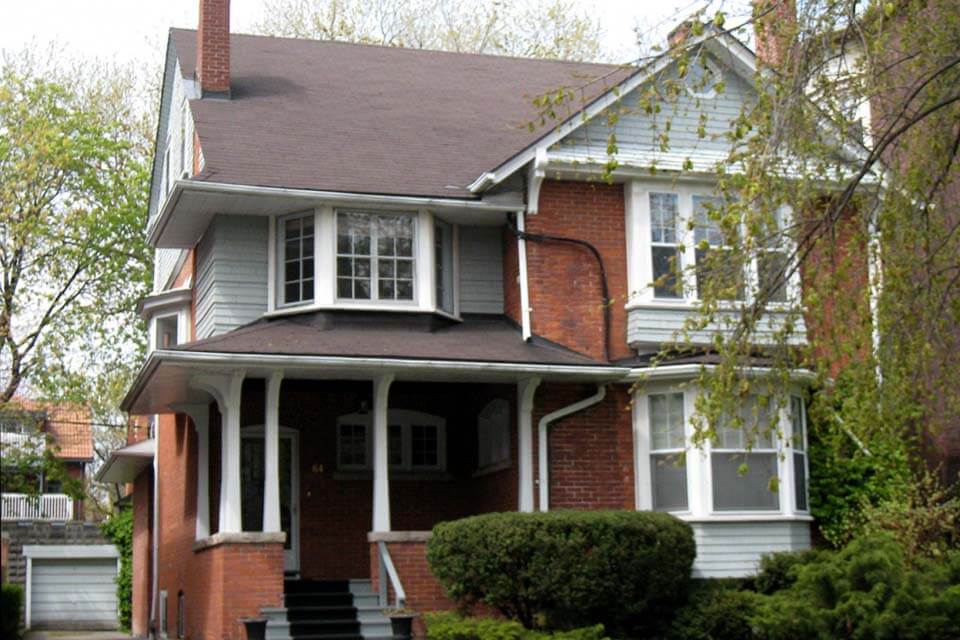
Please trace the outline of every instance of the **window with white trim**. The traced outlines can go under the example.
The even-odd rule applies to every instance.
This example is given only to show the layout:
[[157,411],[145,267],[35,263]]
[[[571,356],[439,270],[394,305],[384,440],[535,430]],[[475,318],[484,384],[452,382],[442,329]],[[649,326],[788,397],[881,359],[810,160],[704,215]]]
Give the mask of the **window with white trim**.
[[703,300],[705,292],[712,290],[719,299],[730,300],[744,300],[744,280],[742,270],[735,260],[731,259],[732,250],[717,217],[723,206],[722,198],[694,194],[692,200],[694,225],[695,261],[696,266],[695,271],[697,297]]
[[762,291],[769,289],[768,301],[772,302],[785,303],[788,299],[788,288],[782,277],[788,262],[788,255],[787,250],[789,243],[785,235],[786,221],[789,210],[785,207],[780,207],[774,212],[772,229],[759,241],[755,267],[757,274],[757,288]]
[[688,496],[687,473],[684,454],[685,438],[684,393],[657,393],[648,395],[648,411],[651,437],[650,466],[651,471],[652,505],[654,510],[669,511],[684,511],[688,509]]
[[185,101],[181,109],[180,130],[180,171],[181,175],[186,174],[189,170],[187,164],[187,129],[188,107]]
[[482,470],[497,467],[509,462],[511,457],[510,446],[511,416],[510,405],[508,401],[501,398],[491,400],[485,405],[478,415],[478,470]]
[[806,414],[803,399],[797,396],[790,396],[790,405],[791,439],[793,446],[794,497],[796,511],[808,511],[808,465],[806,437]]
[[[421,412],[405,410],[390,410],[388,418],[388,464],[392,470],[411,471],[441,471],[446,469],[446,440],[445,419]],[[373,459],[372,413],[359,413],[342,416],[337,420],[337,454],[338,468],[344,470],[366,470],[371,468]]]
[[740,407],[736,419],[728,418],[717,430],[717,437],[712,445],[710,458],[713,505],[713,511],[776,511],[780,509],[779,494],[776,488],[779,475],[779,458],[776,443],[776,433],[775,406],[764,398],[751,395]]
[[435,256],[435,291],[437,308],[452,314],[454,310],[453,252],[453,227],[448,223],[437,220],[435,224],[434,234]]
[[160,349],[164,349],[175,346],[179,343],[179,313],[167,315],[158,316],[155,321],[155,331],[156,335],[155,340],[155,348]]
[[280,268],[280,305],[290,305],[311,302],[314,298],[315,267],[314,256],[314,239],[315,233],[314,212],[286,216],[280,220],[278,226],[278,237],[279,241],[278,252]]
[[717,84],[722,80],[722,74],[719,68],[701,50],[697,50],[690,58],[683,77],[683,84],[687,92],[691,95],[698,98],[711,98],[715,96],[717,91]]
[[342,300],[413,301],[415,292],[415,237],[416,223],[414,214],[379,214],[351,211],[339,211],[337,215],[337,257],[336,266],[337,274],[336,297]]
[[679,240],[679,199],[676,193],[649,193],[651,244],[651,257],[654,286],[654,297],[659,298],[683,298],[683,291],[681,282],[682,264],[682,256]]

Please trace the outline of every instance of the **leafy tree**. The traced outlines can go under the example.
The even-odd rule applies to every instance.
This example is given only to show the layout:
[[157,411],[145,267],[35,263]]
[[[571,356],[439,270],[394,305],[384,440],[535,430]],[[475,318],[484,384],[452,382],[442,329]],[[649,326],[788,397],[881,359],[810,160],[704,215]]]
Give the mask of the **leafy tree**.
[[136,301],[146,293],[151,273],[151,254],[141,231],[148,197],[151,126],[140,101],[133,70],[89,61],[66,62],[62,52],[53,50],[46,56],[25,52],[5,55],[0,62],[0,338],[0,405],[9,401],[25,382],[32,392],[56,401],[97,402],[101,421],[117,421],[116,400],[135,368],[142,350],[143,330],[134,310]]
[[586,11],[577,10],[572,0],[524,0],[506,3],[495,0],[271,0],[267,5],[266,16],[256,28],[265,34],[450,51],[578,60],[595,60],[605,57],[600,42],[599,22]]

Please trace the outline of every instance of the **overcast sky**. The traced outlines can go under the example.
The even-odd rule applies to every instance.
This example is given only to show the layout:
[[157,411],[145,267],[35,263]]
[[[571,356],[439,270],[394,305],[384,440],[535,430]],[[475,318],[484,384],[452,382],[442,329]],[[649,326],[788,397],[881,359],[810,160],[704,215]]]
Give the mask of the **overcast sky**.
[[[0,49],[17,50],[25,46],[40,45],[55,42],[71,53],[108,59],[119,62],[134,60],[160,60],[168,28],[174,26],[194,28],[197,22],[198,0],[29,0],[17,2],[5,2],[0,23]],[[707,0],[575,0],[600,16],[606,48],[625,61],[635,54],[635,28],[651,33],[655,40],[664,39],[667,31],[681,17],[706,4]],[[264,0],[231,0],[231,29],[235,32],[249,32],[262,15]]]

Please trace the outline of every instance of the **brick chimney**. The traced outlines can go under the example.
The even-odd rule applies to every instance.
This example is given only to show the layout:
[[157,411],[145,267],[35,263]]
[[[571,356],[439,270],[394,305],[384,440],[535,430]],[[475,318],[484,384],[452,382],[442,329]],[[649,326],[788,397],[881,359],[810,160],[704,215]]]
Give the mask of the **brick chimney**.
[[779,68],[785,61],[792,43],[796,35],[797,23],[796,0],[753,0],[753,9],[756,55],[760,64],[773,68]]
[[197,33],[197,50],[196,71],[200,86],[202,96],[229,97],[230,91],[230,55],[229,22],[230,0],[200,0],[199,13],[199,23]]

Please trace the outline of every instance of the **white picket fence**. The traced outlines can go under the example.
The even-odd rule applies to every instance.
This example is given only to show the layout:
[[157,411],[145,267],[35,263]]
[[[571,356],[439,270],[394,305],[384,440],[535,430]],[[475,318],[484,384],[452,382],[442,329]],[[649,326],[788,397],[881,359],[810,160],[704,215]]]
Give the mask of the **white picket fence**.
[[2,520],[34,520],[67,521],[73,519],[74,500],[67,495],[63,494],[44,494],[37,496],[14,493],[3,493],[0,497],[2,501]]

